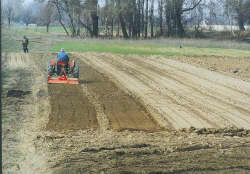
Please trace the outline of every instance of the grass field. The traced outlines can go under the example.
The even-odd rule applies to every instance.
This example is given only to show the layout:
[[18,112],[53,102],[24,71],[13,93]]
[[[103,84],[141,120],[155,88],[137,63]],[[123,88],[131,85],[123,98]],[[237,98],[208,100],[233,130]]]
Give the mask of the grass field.
[[[86,41],[60,42],[54,45],[51,49],[52,52],[57,51],[61,48],[65,48],[69,52],[87,52],[110,53],[121,54],[128,55],[126,54],[149,55],[153,55],[176,56],[218,56],[241,57],[250,57],[250,51],[246,49],[248,46],[242,47],[239,49],[234,49],[228,45],[225,44],[218,47],[214,44],[210,43],[211,41],[206,43],[202,39],[200,45],[199,43],[200,41],[195,42],[191,40],[182,42],[178,44],[176,40],[165,42],[161,40],[158,42],[154,40],[144,41],[132,41],[122,40],[118,41],[118,40],[113,41],[105,40],[106,41],[100,40],[84,40]],[[195,46],[198,44],[200,46]]]
[[[22,46],[20,40],[25,34],[30,40],[29,50],[33,52],[41,51],[54,52],[58,52],[62,47],[68,52],[90,52],[123,54],[150,55],[177,56],[218,56],[241,57],[250,57],[250,45],[244,42],[228,41],[219,41],[204,39],[177,39],[173,38],[149,40],[119,40],[115,39],[113,40],[91,39],[85,39],[66,37],[62,27],[50,27],[50,31],[48,34],[45,27],[32,27],[30,28],[22,27],[3,28],[2,33],[2,50],[6,52],[22,52]],[[33,41],[38,41],[41,43],[31,42]]]
[[63,39],[65,38],[63,29],[60,27],[51,27],[49,33],[46,32],[46,28],[44,27],[34,27],[30,28],[22,27],[12,27],[10,28],[2,28],[2,38],[1,42],[2,46],[2,51],[5,52],[22,52],[23,50],[22,45],[20,40],[22,40],[24,35],[28,37],[30,41],[28,46],[29,50],[33,52],[42,51],[48,51],[49,49],[52,45],[53,44],[57,42],[58,38]]

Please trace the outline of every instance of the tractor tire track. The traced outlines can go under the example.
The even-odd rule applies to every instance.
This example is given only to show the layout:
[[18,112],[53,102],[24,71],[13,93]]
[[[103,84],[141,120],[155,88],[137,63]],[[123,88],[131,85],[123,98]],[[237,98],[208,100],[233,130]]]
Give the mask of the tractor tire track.
[[[234,79],[233,83],[232,80],[232,78],[218,73],[213,72],[208,70],[202,69],[202,72],[198,73],[201,69],[193,66],[191,68],[187,68],[186,64],[184,63],[178,62],[178,63],[176,61],[167,59],[160,58],[158,59],[157,59],[159,63],[163,64],[183,72],[194,76],[195,77],[199,77],[199,78],[212,83],[215,85],[219,85],[223,87],[238,93],[239,94],[243,94],[246,96],[250,97],[250,88],[248,83],[238,79]],[[151,58],[147,58],[150,60],[155,61]],[[216,76],[216,78],[213,77]],[[178,64],[177,66],[176,63]]]

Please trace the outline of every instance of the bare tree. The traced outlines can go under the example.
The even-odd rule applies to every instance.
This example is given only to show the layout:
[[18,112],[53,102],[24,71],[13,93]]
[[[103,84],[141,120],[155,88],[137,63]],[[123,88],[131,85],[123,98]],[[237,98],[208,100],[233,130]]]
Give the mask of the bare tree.
[[[93,36],[98,37],[99,33],[99,25],[112,26],[112,34],[113,32],[113,27],[115,23],[122,29],[123,37],[127,38],[131,37],[136,38],[141,36],[147,39],[148,35],[148,28],[150,23],[151,31],[151,37],[154,37],[154,20],[155,0],[103,0],[105,6],[101,7],[98,6],[98,0],[49,0],[54,6],[58,16],[58,20],[64,29],[67,35],[78,36],[80,32],[80,27],[85,28],[90,35]],[[189,12],[193,10],[200,4],[202,0],[158,0],[158,9],[160,29],[160,36],[164,33],[168,33],[168,36],[184,36],[184,19],[186,12]],[[163,23],[166,23],[167,28],[163,25]],[[46,0],[37,0],[41,2]],[[165,17],[166,21],[162,21]]]
[[164,13],[165,11],[165,16],[167,27],[167,32],[168,38],[171,34],[172,35],[173,26],[172,22],[173,24],[173,14],[172,5],[173,7],[172,2],[172,0],[165,0],[165,4],[164,9],[165,7]]
[[184,32],[183,21],[183,14],[186,12],[192,11],[194,9],[203,1],[201,0],[166,0],[165,11],[168,28],[168,32],[171,36],[174,33],[179,36],[181,37],[184,36],[185,30]]
[[191,23],[194,27],[195,31],[195,37],[201,37],[202,30],[201,25],[201,24],[204,20],[204,12],[203,10],[205,9],[206,5],[205,3],[200,3],[197,7],[197,8],[191,11]]
[[244,23],[246,22],[246,15],[245,17],[246,8],[244,4],[246,2],[242,0],[236,0],[238,1],[234,2],[234,7],[237,14],[237,17],[236,18],[238,22],[239,28],[241,31],[245,31]]
[[147,38],[148,34],[148,3],[149,5],[148,1],[150,0],[146,0],[146,13],[145,26],[145,36],[143,37]]
[[[55,6],[57,13],[59,22],[64,29],[67,35],[71,34],[72,37],[79,36],[80,34],[80,26],[81,26],[86,29],[90,34],[92,36],[98,37],[98,19],[97,12],[98,0],[84,0],[86,1],[80,0],[49,0],[49,2],[53,4]],[[89,20],[89,16],[90,16],[92,23],[92,27],[87,23],[91,20]],[[69,34],[68,28],[70,29],[70,33]],[[43,0],[38,0],[41,1],[45,1]]]
[[246,15],[247,21],[246,21],[249,25],[250,23],[250,0],[249,0],[245,3],[246,7]]
[[115,6],[115,0],[105,0],[105,5],[102,9],[102,14],[99,19],[102,20],[103,17],[104,24],[106,29],[109,29],[109,26],[111,26],[111,37],[113,37],[114,23],[117,22],[118,19],[117,10]]
[[[249,0],[225,0],[225,11],[226,15],[231,17],[234,16],[238,23],[239,28],[241,31],[245,31],[245,27],[244,26],[247,21],[249,18],[248,13],[250,10],[250,4]],[[231,18],[230,20],[232,20]]]
[[141,3],[141,24],[142,36],[143,34],[145,23],[144,17],[145,19],[144,12],[145,4],[145,0],[142,0]]
[[217,24],[217,20],[218,12],[220,5],[218,1],[219,0],[210,0],[207,4],[208,11],[208,15],[206,19],[206,20],[209,26],[210,25]]
[[160,32],[160,36],[164,35],[163,34],[163,0],[158,0],[158,8],[159,18]]
[[123,36],[123,37],[127,39],[128,38],[129,38],[126,28],[126,24],[124,18],[124,16],[123,16],[126,11],[123,10],[125,5],[123,2],[122,4],[120,0],[117,0],[117,8],[120,22],[122,30]]
[[64,30],[67,36],[69,36],[69,33],[64,22],[63,21],[63,13],[62,2],[59,0],[50,0],[49,2],[53,4],[55,7],[57,12],[58,18],[59,23],[60,23]]
[[32,5],[34,4],[30,4],[30,5],[25,7],[22,12],[22,20],[25,24],[27,26],[32,23],[35,23],[35,16],[32,10]]
[[95,37],[98,37],[98,31],[99,33],[98,24],[98,20],[99,16],[97,14],[97,9],[98,1],[96,0],[91,0],[92,4],[91,5],[92,9],[91,16],[93,24],[93,33]]
[[8,26],[10,26],[12,22],[15,18],[15,17],[20,16],[20,11],[22,8],[22,6],[23,0],[3,0],[2,3],[2,9],[3,17],[7,19]]
[[154,2],[156,1],[152,0],[151,1],[151,5],[150,14],[150,18],[151,32],[151,38],[155,37],[154,36]]
[[93,35],[93,36],[98,37],[98,31],[99,33],[98,24],[98,20],[99,16],[97,15],[98,1],[99,0],[86,0],[84,4],[85,7],[84,8],[89,14],[90,12],[90,15],[92,23],[92,27],[91,32]]
[[233,13],[234,9],[233,11],[233,5],[227,0],[225,0],[224,5],[224,13],[226,16],[228,20],[228,22],[231,27],[231,32],[234,36],[234,32],[232,28],[233,22]]
[[54,16],[55,16],[54,10],[55,10],[54,6],[49,2],[45,2],[47,3],[44,5],[40,11],[40,13],[38,13],[37,22],[41,24],[41,25],[45,25],[46,27],[46,31],[49,32],[49,27],[52,21]]

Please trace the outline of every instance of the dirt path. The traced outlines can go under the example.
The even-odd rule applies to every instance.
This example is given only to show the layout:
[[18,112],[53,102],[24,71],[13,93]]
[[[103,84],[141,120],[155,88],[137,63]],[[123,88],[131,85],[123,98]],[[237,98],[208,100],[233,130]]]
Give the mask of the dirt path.
[[172,60],[161,58],[156,59],[149,57],[142,58],[137,56],[122,56],[107,54],[81,54],[77,55],[84,61],[99,71],[109,75],[118,83],[120,87],[125,88],[143,101],[147,107],[151,110],[156,120],[163,126],[177,129],[180,128],[187,128],[193,126],[199,128],[203,127],[218,128],[233,126],[237,127],[250,128],[250,83],[239,80],[200,68],[195,67]]

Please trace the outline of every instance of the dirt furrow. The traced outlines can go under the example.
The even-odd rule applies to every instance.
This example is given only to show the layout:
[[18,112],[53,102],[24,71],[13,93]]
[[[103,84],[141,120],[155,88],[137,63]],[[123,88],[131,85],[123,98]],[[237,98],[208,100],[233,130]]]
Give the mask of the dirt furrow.
[[[203,101],[205,102],[211,100],[215,101],[220,104],[213,107],[217,107],[225,111],[225,107],[227,111],[227,112],[234,116],[237,115],[241,114],[241,118],[240,119],[244,120],[246,122],[250,123],[248,119],[249,119],[248,115],[250,115],[250,110],[246,108],[248,108],[250,104],[245,96],[239,100],[235,99],[232,95],[230,98],[214,91],[212,91],[208,88],[210,86],[212,86],[212,84],[207,85],[207,87],[203,86],[204,87],[199,87],[198,81],[199,82],[201,83],[203,81],[198,79],[196,82],[192,83],[193,82],[191,78],[190,79],[182,74],[182,75],[178,74],[178,70],[175,74],[172,69],[172,73],[169,73],[168,68],[164,68],[160,66],[157,64],[153,66],[154,62],[150,62],[153,64],[146,63],[142,61],[134,60],[133,59],[133,63],[137,64],[138,66],[142,66],[142,65],[153,72],[155,72],[154,71],[175,81],[176,81],[182,85],[186,86],[199,93],[194,97],[203,99],[199,96],[206,96],[206,100]],[[223,93],[228,94],[227,90]],[[200,88],[203,88],[203,90],[200,90]],[[219,106],[224,106],[222,107],[218,107]],[[194,95],[194,93],[191,94]],[[181,96],[184,97],[186,96]],[[232,108],[234,109],[229,109]]]
[[[207,117],[208,110],[207,108],[205,112],[203,107],[196,104],[200,104],[199,103],[195,103],[195,101],[191,100],[185,96],[181,96],[173,90],[169,90],[166,88],[159,88],[159,86],[164,86],[164,83],[159,82],[160,77],[158,77],[158,81],[154,79],[150,78],[153,76],[148,72],[144,73],[136,70],[139,68],[135,68],[124,72],[130,72],[130,74],[134,76],[140,81],[144,84],[148,86],[153,90],[160,95],[165,97],[166,101],[167,100],[169,99],[169,103],[163,102],[161,103],[169,106],[173,106],[170,109],[172,110],[173,114],[178,115],[178,117],[186,122],[190,125],[201,124],[205,127],[220,127],[220,126],[205,117]],[[190,113],[189,118],[185,115],[186,111]],[[221,119],[218,115],[217,118],[213,118],[216,119]],[[190,120],[194,118],[192,117],[196,117],[196,120]],[[215,114],[217,113],[213,113],[213,115],[209,117],[211,118]],[[211,110],[210,108],[210,112],[213,112],[212,108]],[[194,102],[197,107],[194,107]],[[123,67],[125,63],[123,61]],[[220,120],[224,122],[226,121],[224,120]],[[178,108],[182,107],[181,110]],[[165,91],[163,90],[161,89],[165,89]],[[184,113],[181,112],[184,111]],[[116,64],[117,65],[120,63]]]
[[[199,127],[201,126],[204,127],[221,127],[215,123],[211,121],[211,117],[214,117],[215,112],[212,116],[210,114],[210,119],[207,119],[207,112],[201,112],[205,109],[201,110],[200,110],[195,107],[193,107],[194,105],[194,101],[189,99],[187,99],[187,97],[181,95],[174,92],[175,86],[177,89],[176,84],[172,84],[173,88],[173,89],[166,91],[168,92],[160,90],[163,89],[168,89],[163,87],[165,83],[166,80],[162,81],[158,79],[163,78],[160,76],[156,78],[157,80],[151,78],[157,76],[157,74],[152,74],[152,72],[148,72],[145,70],[141,71],[139,67],[135,67],[131,69],[131,66],[136,66],[133,64],[131,64],[126,67],[126,69],[124,67],[127,64],[125,60],[122,60],[122,62],[123,63],[119,62],[113,66],[118,66],[118,69],[124,69],[125,71],[123,72],[130,72],[130,75],[132,75],[136,77],[140,81],[151,88],[160,95],[165,97],[165,102],[161,102],[167,106],[171,106],[170,110],[173,112],[172,115],[176,115],[176,117],[173,117],[177,120],[174,122],[179,123],[185,121],[186,124]],[[212,118],[217,120],[222,118],[219,116],[215,117],[217,118]],[[166,103],[166,100],[169,100],[169,103]],[[221,122],[225,122],[225,120],[221,120]],[[112,63],[116,62],[113,59]],[[225,124],[220,126],[225,127]],[[116,57],[116,60],[120,59]],[[123,66],[122,68],[119,66],[123,65]],[[189,115],[185,114],[189,112]]]
[[[250,97],[250,89],[245,89],[239,90],[238,87],[233,87],[236,85],[234,84],[229,86],[224,84],[219,81],[213,79],[210,79],[209,75],[205,76],[200,76],[200,74],[198,73],[191,72],[187,69],[186,71],[178,66],[175,66],[166,62],[165,62],[161,59],[157,59],[155,60],[151,58],[145,58],[145,62],[149,62],[148,63],[164,70],[169,73],[169,71],[175,71],[174,75],[179,76],[185,76],[185,80],[186,78],[190,83],[195,85],[200,90],[209,90],[210,93],[216,94],[217,97],[219,95],[225,98],[229,102],[233,100],[231,99],[235,100],[233,102],[235,105],[237,101],[241,107],[242,105],[247,108],[248,107],[249,109]],[[246,87],[249,86],[244,84],[248,82],[246,82],[235,79],[239,83],[243,83]],[[213,73],[215,78],[217,74],[221,75],[220,74],[212,72]],[[225,76],[225,80],[229,77]],[[206,71],[210,73],[210,71],[206,70],[204,71]],[[244,100],[244,102],[243,103],[240,101]],[[200,68],[202,72],[204,70]],[[244,92],[247,91],[249,92]]]
[[[89,95],[93,96],[93,102],[97,104],[95,107],[104,113],[110,122],[105,124],[110,124],[111,128],[118,131],[123,130],[135,130],[154,131],[162,129],[150,115],[144,107],[140,103],[120,89],[112,82],[109,79],[86,64],[80,60],[80,69],[84,70],[82,74],[82,78],[84,78],[85,82],[85,86]],[[108,129],[109,125],[106,126]]]
[[212,82],[217,85],[220,85],[224,87],[232,90],[235,92],[237,91],[238,93],[243,94],[246,96],[250,97],[250,88],[249,83],[244,81],[227,76],[214,72],[201,68],[196,67],[192,66],[190,68],[190,65],[172,60],[168,59],[160,58],[156,60],[162,64],[166,64],[166,65],[174,67],[176,69],[183,71],[183,72],[191,74],[207,81]]
[[[172,67],[164,68],[160,66],[162,64],[158,64],[153,61],[149,62],[151,63],[146,63],[147,68],[151,69],[152,71],[156,71],[164,76],[167,76],[172,79],[175,80],[183,85],[188,86],[202,95],[208,97],[208,99],[213,100],[219,103],[221,103],[219,106],[223,106],[224,107],[218,107],[218,105],[216,105],[216,107],[221,108],[222,110],[226,108],[228,113],[230,113],[233,115],[239,115],[239,111],[241,116],[240,120],[241,119],[249,123],[250,123],[248,119],[249,119],[250,111],[249,107],[250,105],[250,101],[246,95],[242,94],[237,91],[233,91],[231,88],[228,92],[228,90],[224,89],[224,87],[216,88],[217,85],[212,83],[208,83],[202,79],[198,78],[197,78],[193,75],[194,76],[189,76],[189,74],[183,73],[179,73],[178,70],[173,73],[169,73],[169,69]],[[137,65],[140,65],[145,64],[146,60],[145,62],[139,61]],[[195,97],[199,97],[199,94],[198,96]],[[195,79],[197,80],[192,80]]]
[[[151,103],[155,101],[154,98],[154,94],[151,89],[144,85],[144,86],[139,83],[133,78],[119,71],[118,71],[111,66],[106,63],[102,62],[97,59],[92,56],[94,55],[82,54],[78,54],[76,55],[87,64],[92,66],[94,68],[100,72],[105,72],[111,79],[111,80],[122,84],[124,85],[120,86],[124,91],[131,92],[131,94],[137,93],[137,99],[144,103],[146,108],[150,111],[153,116],[161,126],[161,127],[172,128],[174,127],[172,126],[170,121],[166,120],[166,118],[162,117],[160,112],[164,112],[161,107],[152,107],[152,106],[147,104],[147,103]],[[120,77],[118,78],[112,78],[113,74],[105,70],[110,70],[111,72],[115,72],[114,77]],[[150,100],[146,102],[145,101],[145,100]],[[164,114],[169,114],[165,112]],[[147,95],[147,97],[144,96]],[[137,83],[134,82],[136,81]]]
[[[250,123],[248,115],[250,115],[249,111],[236,105],[229,104],[225,101],[221,100],[221,99],[216,97],[212,95],[214,93],[209,91],[205,93],[201,92],[200,92],[199,88],[195,87],[195,85],[189,84],[189,82],[185,80],[185,76],[177,78],[172,78],[175,74],[175,72],[169,73],[161,73],[163,72],[158,70],[162,67],[151,67],[153,66],[147,64],[145,68],[145,69],[141,68],[145,66],[145,64],[143,61],[137,62],[134,60],[130,63],[130,66],[134,66],[134,69],[139,70],[141,74],[143,74],[147,75],[151,73],[151,75],[147,78],[155,77],[155,82],[163,80],[160,84],[158,83],[159,86],[164,86],[167,88],[172,87],[172,89],[170,90],[176,91],[177,95],[182,98],[185,97],[185,92],[187,97],[185,98],[190,98],[189,101],[193,101],[195,104],[195,101],[198,97],[203,103],[203,105],[207,103],[208,102],[214,106],[210,109],[215,109],[216,107],[217,112],[221,114],[218,115],[227,119],[231,122],[234,126],[236,122],[236,125],[240,125],[244,127],[248,127]],[[117,64],[126,64],[126,60],[122,59],[120,59],[116,57],[116,61],[120,60],[121,61]],[[178,87],[180,91],[184,90],[184,94],[180,93],[179,94]],[[148,68],[151,71],[146,72]],[[188,106],[184,106],[185,110]],[[192,107],[191,105],[191,110],[193,110]],[[168,85],[166,84],[172,84],[170,85],[166,86]],[[172,79],[169,81],[167,80]],[[165,82],[168,81],[167,83]]]
[[137,58],[133,58],[133,62],[138,62],[137,65],[141,65],[142,64],[148,68],[154,69],[156,71],[170,76],[177,81],[181,83],[185,80],[185,85],[189,86],[195,90],[205,94],[208,95],[213,96],[211,95],[212,93],[214,97],[219,98],[224,102],[232,104],[244,110],[248,110],[248,114],[250,114],[250,98],[245,94],[237,90],[230,88],[226,87],[228,86],[218,84],[200,77],[198,77],[200,76],[195,74],[191,74],[170,65],[166,64],[163,66],[163,63],[156,60],[146,60],[142,61]]
[[[117,55],[114,59],[103,56],[97,61],[108,62],[112,66],[116,66],[116,71],[122,71],[130,76],[136,76],[137,79],[148,82],[147,87],[153,87],[153,93],[157,91],[168,95],[161,101],[166,104],[164,105],[172,109],[167,109],[169,114],[173,117],[180,117],[180,118],[185,126],[190,125],[188,126],[194,125],[199,126],[211,127],[211,123],[214,122],[213,127],[217,127],[215,123],[216,123],[221,127],[232,125],[239,127],[249,128],[249,124],[248,109],[242,108],[239,104],[243,103],[247,106],[247,101],[243,100],[244,94],[238,94],[238,91],[234,92],[234,96],[239,96],[238,100],[235,101],[225,94],[226,97],[213,94],[211,90],[213,83],[207,82],[204,84],[210,83],[208,87],[202,89],[202,91],[194,84],[188,81],[190,77],[172,68],[170,72],[163,70],[168,68],[167,66],[162,68],[158,67],[154,64],[152,62],[141,60],[140,61],[128,58],[126,60]],[[170,96],[176,101],[171,104],[171,100],[166,98]],[[155,104],[160,100],[155,97],[156,99]],[[173,120],[173,118],[168,118],[168,120]],[[179,127],[176,123],[174,127]],[[167,92],[163,90],[161,89],[167,89]],[[160,107],[164,107],[163,103]],[[207,112],[208,108],[211,112]],[[175,121],[180,122],[180,120],[175,120]],[[144,86],[145,84],[139,84]]]
[[[101,61],[97,59],[92,63],[92,67],[97,65],[97,69],[100,69],[100,67],[106,67],[102,69],[105,69],[112,70],[113,73],[111,74],[119,77],[115,80],[120,80],[122,81],[118,81],[129,88],[128,89],[133,92],[131,93],[139,94],[139,96],[145,103],[145,105],[150,106],[154,113],[155,109],[158,114],[153,114],[161,124],[165,125],[165,127],[170,128],[174,127],[175,128],[191,127],[189,126],[192,125],[191,121],[187,121],[185,117],[184,116],[184,112],[175,109],[173,108],[178,107],[178,106],[172,102],[166,99],[166,97],[161,95],[154,91],[146,85],[144,85],[139,81],[134,79],[130,79],[130,76],[129,76],[117,69],[103,62],[99,62]],[[93,56],[92,59],[88,59],[88,63],[93,61]],[[175,115],[175,117],[171,117],[171,115]],[[128,83],[124,84],[124,81]],[[178,112],[178,114],[175,113]],[[119,78],[122,77],[121,79]],[[168,107],[171,106],[173,107]]]

